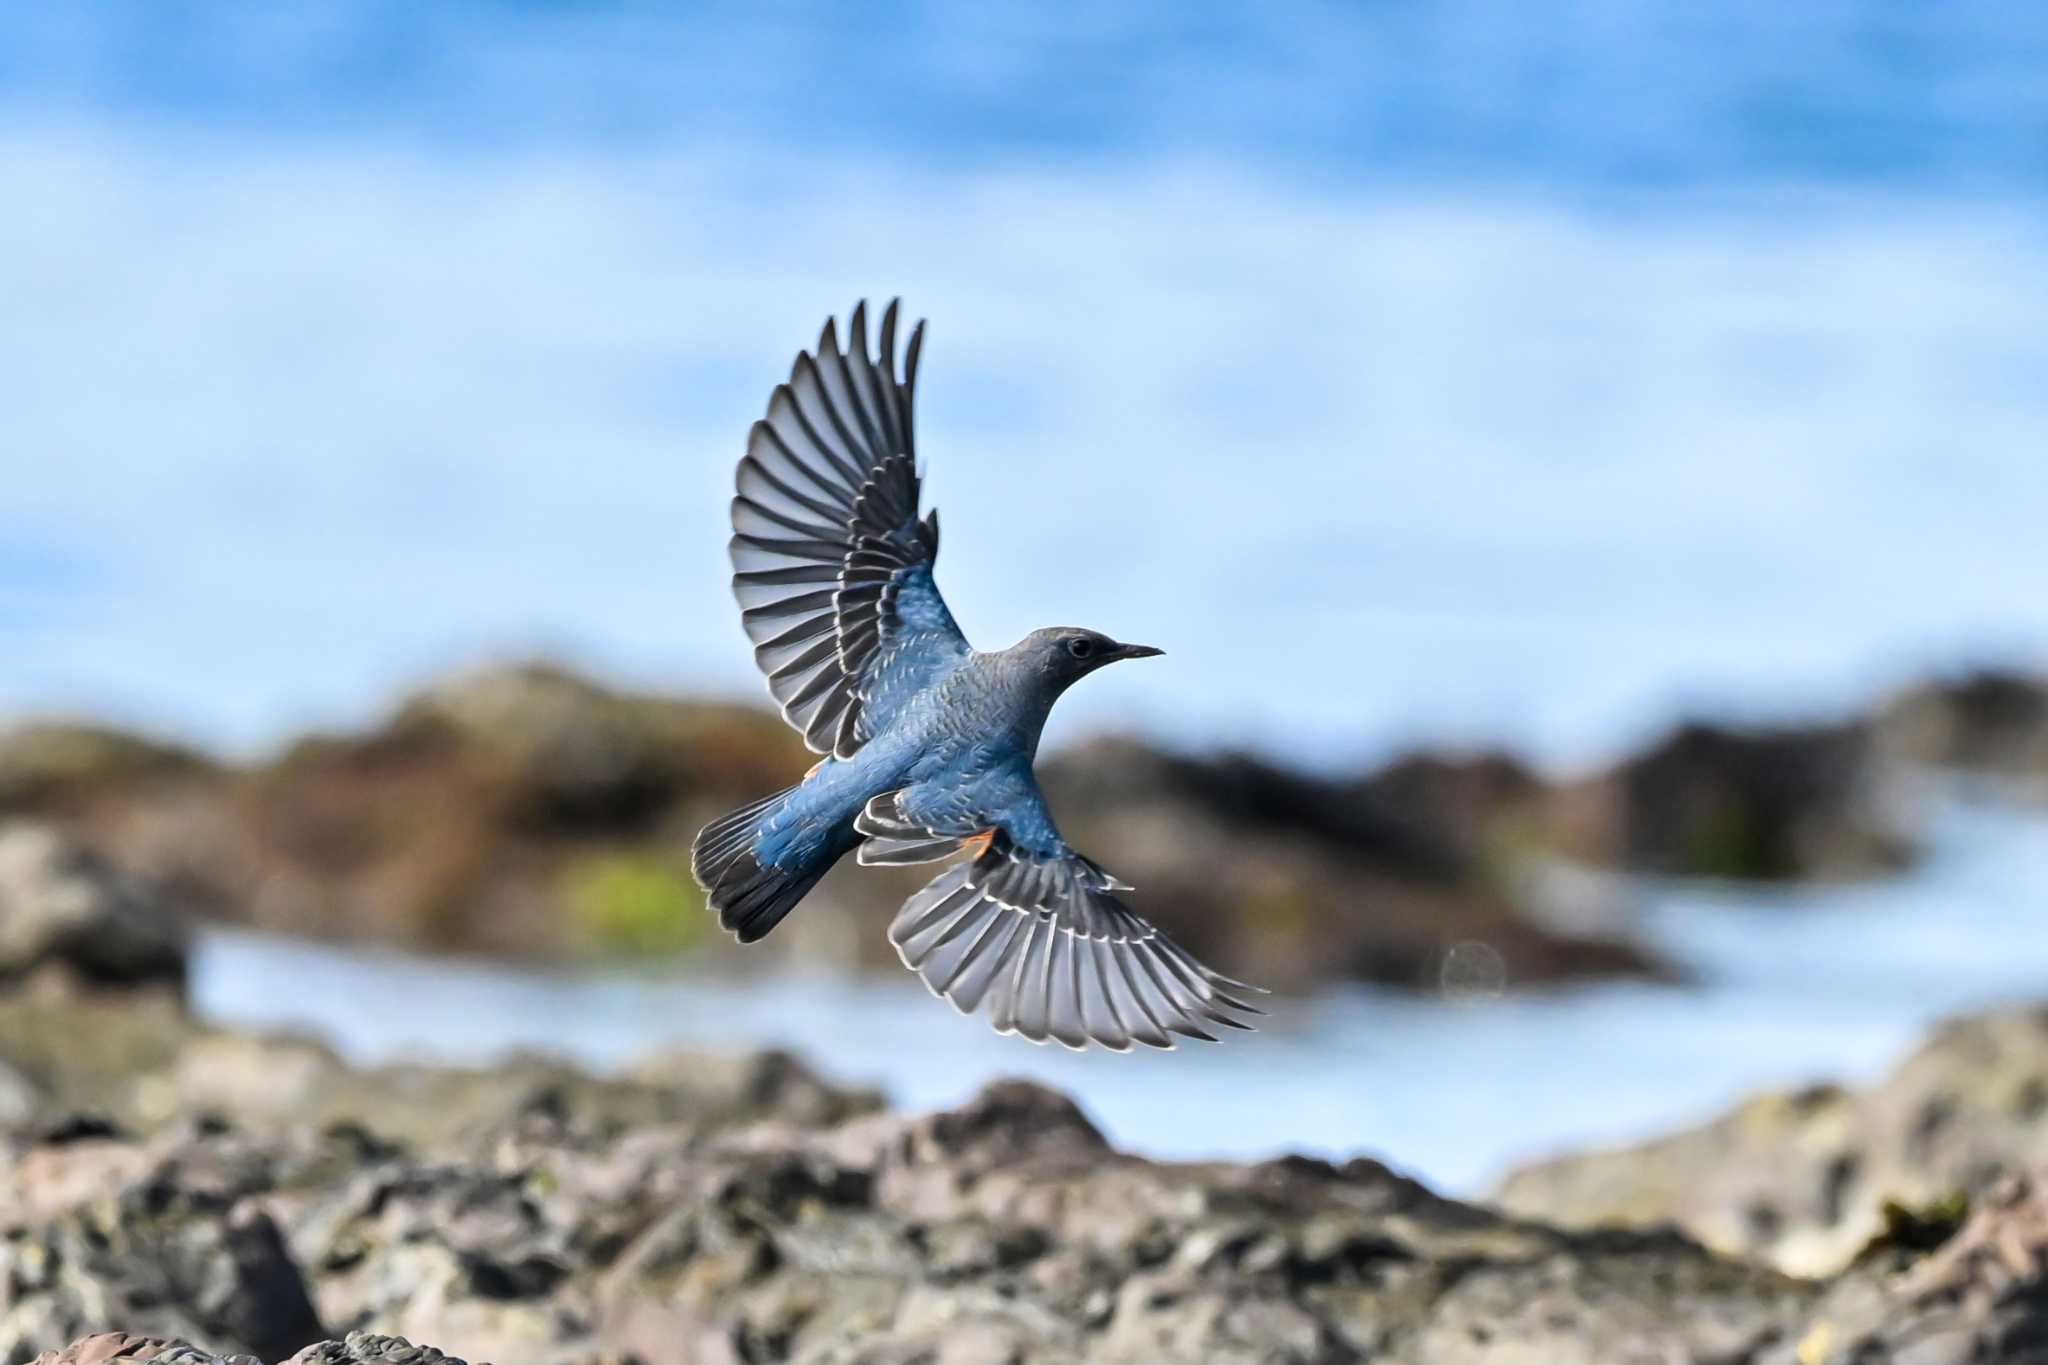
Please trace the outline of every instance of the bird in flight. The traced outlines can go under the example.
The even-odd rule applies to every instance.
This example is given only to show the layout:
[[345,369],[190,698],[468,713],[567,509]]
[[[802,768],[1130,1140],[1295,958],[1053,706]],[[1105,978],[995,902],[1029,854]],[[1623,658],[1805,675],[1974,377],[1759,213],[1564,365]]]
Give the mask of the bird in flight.
[[910,331],[900,377],[896,360],[898,306],[892,301],[879,323],[879,360],[869,355],[865,303],[853,309],[844,346],[829,319],[814,350],[800,354],[750,434],[731,507],[733,586],[756,657],[784,717],[824,759],[799,783],[710,822],[693,843],[692,869],[724,927],[744,943],[761,940],[849,850],[864,864],[905,865],[966,855],[902,905],[888,932],[904,963],[964,1013],[985,1006],[996,1030],[1071,1047],[1172,1047],[1175,1035],[1214,1041],[1211,1027],[1249,1028],[1251,988],[1210,970],[1125,906],[1116,893],[1131,889],[1062,839],[1033,773],[1034,757],[1052,704],[1076,681],[1110,663],[1162,653],[1077,627],[1041,628],[1003,651],[974,651],[955,622],[932,577],[940,537],[936,511],[921,516],[912,408],[924,323]]

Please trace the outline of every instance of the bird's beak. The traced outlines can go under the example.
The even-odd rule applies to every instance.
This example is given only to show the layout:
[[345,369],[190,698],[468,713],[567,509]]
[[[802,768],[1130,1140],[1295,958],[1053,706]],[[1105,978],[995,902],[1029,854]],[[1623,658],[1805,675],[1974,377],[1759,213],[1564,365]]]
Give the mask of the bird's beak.
[[1161,656],[1165,652],[1157,647],[1133,644],[1119,644],[1115,651],[1115,656],[1118,660],[1154,657]]

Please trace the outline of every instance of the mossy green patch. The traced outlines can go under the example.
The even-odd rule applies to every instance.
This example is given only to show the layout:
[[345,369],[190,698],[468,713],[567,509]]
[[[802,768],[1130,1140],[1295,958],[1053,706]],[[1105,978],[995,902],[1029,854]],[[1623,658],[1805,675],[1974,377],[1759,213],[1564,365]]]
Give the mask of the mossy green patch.
[[643,853],[613,852],[585,857],[570,864],[563,875],[563,894],[573,922],[583,940],[600,952],[622,956],[661,956],[686,952],[700,942],[711,924],[703,894],[685,870],[666,858]]

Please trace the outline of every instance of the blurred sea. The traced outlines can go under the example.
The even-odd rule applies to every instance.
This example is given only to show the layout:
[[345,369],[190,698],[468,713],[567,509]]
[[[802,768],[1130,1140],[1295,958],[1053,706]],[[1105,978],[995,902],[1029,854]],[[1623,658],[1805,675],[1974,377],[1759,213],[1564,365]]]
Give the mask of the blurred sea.
[[1055,729],[1131,723],[1192,743],[1248,742],[1328,761],[1368,759],[1407,739],[1508,740],[1558,762],[1606,754],[1684,709],[1823,710],[1936,662],[2048,656],[2048,383],[2048,9],[2019,3],[1459,3],[1029,6],[312,1],[0,5],[0,709],[105,713],[247,750],[306,725],[352,723],[420,674],[485,653],[547,649],[642,683],[759,695],[723,580],[724,501],[746,426],[827,311],[897,291],[934,320],[921,393],[922,445],[949,534],[941,578],[972,638],[992,645],[1061,619],[1164,644],[1171,658],[1091,683]]

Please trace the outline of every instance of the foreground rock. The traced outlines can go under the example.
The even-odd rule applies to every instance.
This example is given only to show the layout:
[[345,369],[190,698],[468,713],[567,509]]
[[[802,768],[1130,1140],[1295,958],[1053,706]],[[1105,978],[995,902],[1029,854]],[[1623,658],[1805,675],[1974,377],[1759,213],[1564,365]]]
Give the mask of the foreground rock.
[[2048,1170],[2004,1178],[1983,1195],[1966,1223],[1951,1234],[1938,1228],[1936,1250],[1894,1239],[1871,1249],[1856,1269],[1829,1286],[1814,1310],[1812,1321],[1796,1343],[1782,1342],[1759,1355],[1757,1365],[1860,1365],[1893,1362],[1903,1365],[2039,1365],[2048,1360]]
[[258,1134],[184,1129],[145,1140],[85,1136],[26,1148],[0,1206],[9,1270],[0,1319],[0,1358],[19,1360],[109,1324],[276,1361],[350,1329],[391,1332],[501,1365],[548,1361],[1202,1360],[1216,1362],[1461,1361],[1503,1357],[1556,1361],[1736,1359],[1795,1330],[1814,1295],[1809,1286],[1722,1261],[1671,1235],[1573,1237],[1445,1201],[1371,1162],[1163,1166],[1114,1153],[1064,1098],[1021,1084],[995,1087],[961,1110],[916,1119],[881,1114],[829,1127],[653,1125],[607,1138],[559,1112],[531,1112],[475,1140],[467,1157],[382,1144],[353,1129]]
[[[33,1365],[109,1365],[119,1361],[156,1362],[160,1365],[260,1365],[254,1357],[240,1354],[223,1356],[180,1340],[116,1332],[85,1337],[65,1348],[37,1356]],[[467,1365],[431,1347],[416,1345],[400,1338],[356,1331],[343,1340],[323,1340],[294,1354],[287,1365]]]
[[1569,1156],[1528,1167],[1509,1177],[1496,1196],[1513,1213],[1575,1226],[1675,1224],[1715,1249],[1766,1260],[1795,1273],[1822,1274],[1836,1271],[1887,1226],[1887,1206],[1962,1206],[1994,1189],[2007,1174],[2048,1162],[2048,1005],[1979,1014],[1946,1024],[1880,1083],[1862,1092],[1831,1086],[1760,1096],[1703,1127],[1616,1151]]
[[[417,1067],[354,1071],[311,1044],[208,1031],[183,1019],[166,997],[8,1000],[0,1021],[0,1061],[32,1086],[0,1131],[0,1362],[56,1351],[62,1365],[129,1359],[200,1365],[231,1355],[315,1365],[432,1364],[448,1356],[510,1364],[627,1362],[1280,1362],[1698,1362],[1702,1365],[1937,1365],[2048,1360],[2048,1200],[2018,1123],[1993,1122],[2027,1094],[2044,1018],[2015,1012],[1954,1027],[1916,1059],[1929,1093],[1895,1080],[1892,1099],[1925,1122],[1933,1090],[1946,1097],[1959,1163],[1985,1173],[1974,1201],[1883,1213],[1847,1269],[1815,1281],[1719,1254],[1669,1228],[1575,1230],[1441,1198],[1376,1162],[1156,1163],[1115,1151],[1063,1096],[1025,1083],[995,1084],[958,1110],[896,1115],[776,1054],[673,1055],[611,1080],[535,1059],[479,1071]],[[1889,1111],[1875,1100],[1825,1133],[1850,1140]],[[1743,1206],[1739,1181],[1700,1178]]]
[[790,1055],[776,1050],[712,1051],[675,1050],[652,1055],[618,1076],[598,1076],[553,1058],[520,1056],[486,1068],[407,1064],[355,1069],[319,1043],[288,1036],[266,1036],[206,1028],[195,1023],[167,996],[125,999],[0,995],[0,1136],[11,1130],[17,1142],[55,1134],[158,1133],[179,1122],[216,1122],[256,1131],[341,1125],[360,1127],[383,1138],[434,1147],[455,1145],[529,1112],[559,1112],[594,1130],[617,1132],[650,1124],[683,1122],[717,1126],[775,1118],[802,1125],[828,1124],[881,1107],[874,1090],[830,1084]]

